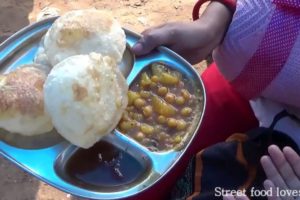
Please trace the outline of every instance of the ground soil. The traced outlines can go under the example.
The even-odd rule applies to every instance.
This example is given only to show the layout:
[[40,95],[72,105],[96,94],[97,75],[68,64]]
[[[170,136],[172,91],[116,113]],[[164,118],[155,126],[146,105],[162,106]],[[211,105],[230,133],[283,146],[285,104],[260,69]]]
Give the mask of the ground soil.
[[[63,13],[69,10],[76,9],[90,8],[105,9],[113,12],[116,18],[123,26],[136,32],[140,32],[149,27],[172,21],[187,21],[191,20],[191,13],[195,0],[0,0],[0,37],[5,38],[27,25],[36,21],[37,16],[43,9],[48,7],[57,8]],[[11,164],[10,162],[0,157],[0,200],[59,200],[78,199],[56,189],[40,181]],[[196,66],[201,72],[206,64],[202,63],[199,69],[199,65]]]

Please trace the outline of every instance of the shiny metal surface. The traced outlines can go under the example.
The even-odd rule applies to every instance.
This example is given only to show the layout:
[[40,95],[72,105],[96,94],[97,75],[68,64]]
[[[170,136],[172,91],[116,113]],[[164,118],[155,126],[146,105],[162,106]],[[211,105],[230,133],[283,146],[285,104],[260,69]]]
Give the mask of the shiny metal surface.
[[[174,166],[186,151],[201,123],[205,107],[205,91],[201,80],[198,74],[191,65],[184,60],[175,53],[164,47],[160,47],[147,56],[134,58],[129,48],[135,44],[140,36],[128,30],[125,30],[127,41],[127,49],[122,64],[120,64],[122,71],[127,77],[128,84],[131,84],[135,77],[148,65],[154,62],[164,62],[178,70],[194,81],[194,88],[201,91],[197,94],[203,97],[203,104],[199,108],[200,115],[197,123],[185,144],[182,148],[165,152],[152,152],[132,139],[122,134],[116,130],[111,134],[102,140],[114,145],[124,152],[128,152],[139,162],[144,162],[146,176],[118,190],[96,190],[78,186],[72,181],[72,177],[68,177],[65,172],[65,165],[68,160],[79,148],[71,145],[56,134],[47,134],[51,139],[41,136],[41,138],[21,138],[16,135],[11,136],[7,136],[5,132],[0,131],[0,154],[24,170],[30,173],[45,182],[57,188],[73,195],[93,199],[121,199],[142,192],[157,182]],[[0,69],[2,73],[15,69],[21,64],[32,63],[41,38],[56,19],[52,18],[37,23],[23,29],[8,39],[0,45]],[[36,145],[41,143],[38,139],[48,141],[43,145]],[[23,145],[23,140],[28,140],[28,145]],[[30,143],[31,139],[33,139],[37,142]],[[140,155],[147,160],[140,159]]]

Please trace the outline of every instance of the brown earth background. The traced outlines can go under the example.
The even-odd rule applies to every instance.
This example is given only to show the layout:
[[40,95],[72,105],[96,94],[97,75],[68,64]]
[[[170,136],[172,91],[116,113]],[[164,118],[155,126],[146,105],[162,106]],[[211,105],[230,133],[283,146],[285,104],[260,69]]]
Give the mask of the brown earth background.
[[[125,27],[136,32],[142,32],[144,29],[164,23],[174,21],[187,21],[191,20],[191,13],[195,0],[0,0],[0,39],[5,38],[27,25],[36,21],[38,15],[44,8],[58,8],[61,14],[69,10],[89,8],[103,9],[111,11],[119,22]],[[60,191],[38,180],[32,176],[24,172],[0,156],[0,200],[67,200],[71,199],[76,200],[80,199]],[[199,65],[195,66],[200,72],[206,65],[205,61]]]

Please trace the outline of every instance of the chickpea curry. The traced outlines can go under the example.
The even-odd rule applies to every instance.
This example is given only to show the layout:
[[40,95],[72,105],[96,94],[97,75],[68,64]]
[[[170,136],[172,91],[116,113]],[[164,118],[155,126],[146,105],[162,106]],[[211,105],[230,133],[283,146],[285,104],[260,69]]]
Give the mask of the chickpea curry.
[[196,115],[200,115],[200,113],[196,113],[197,99],[194,94],[194,90],[192,83],[178,71],[172,70],[163,63],[154,63],[145,70],[141,72],[140,76],[136,79],[130,87],[128,94],[128,106],[117,128],[123,133],[131,137],[152,151],[163,151],[173,149],[183,141],[187,133],[191,132],[191,128]]

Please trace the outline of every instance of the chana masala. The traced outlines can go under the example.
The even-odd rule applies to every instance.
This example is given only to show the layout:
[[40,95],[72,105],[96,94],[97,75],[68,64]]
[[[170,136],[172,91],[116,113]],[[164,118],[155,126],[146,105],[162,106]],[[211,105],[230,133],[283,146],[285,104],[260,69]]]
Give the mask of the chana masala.
[[123,133],[131,137],[152,151],[163,151],[173,149],[183,141],[187,133],[191,133],[191,128],[195,120],[201,113],[197,113],[200,109],[195,109],[199,104],[199,97],[196,97],[194,93],[195,90],[191,81],[179,72],[172,69],[163,63],[153,63],[143,71],[140,74],[130,87],[128,94],[128,106],[117,128]]

